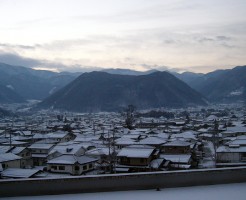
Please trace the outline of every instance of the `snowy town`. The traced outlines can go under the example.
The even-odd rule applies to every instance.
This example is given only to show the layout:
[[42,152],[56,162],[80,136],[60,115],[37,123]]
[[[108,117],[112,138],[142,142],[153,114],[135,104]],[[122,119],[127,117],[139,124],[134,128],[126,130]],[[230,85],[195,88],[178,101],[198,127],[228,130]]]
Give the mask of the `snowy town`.
[[0,122],[0,179],[30,178],[55,178],[71,176],[78,176],[124,173],[167,171],[245,166],[246,162],[246,110],[243,104],[235,105],[216,105],[212,106],[181,109],[164,109],[139,111],[130,106],[123,113],[75,113],[43,110],[35,113],[28,112],[9,117],[1,117]]

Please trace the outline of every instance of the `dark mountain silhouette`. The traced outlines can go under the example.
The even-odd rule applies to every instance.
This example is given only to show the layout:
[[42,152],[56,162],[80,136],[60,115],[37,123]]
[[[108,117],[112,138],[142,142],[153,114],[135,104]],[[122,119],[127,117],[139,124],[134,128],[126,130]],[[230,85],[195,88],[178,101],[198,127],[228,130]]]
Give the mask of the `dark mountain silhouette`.
[[13,91],[9,85],[5,86],[4,85],[0,85],[0,103],[22,103],[26,101],[19,95]]
[[204,76],[204,74],[200,73],[186,72],[180,73],[182,74],[175,72],[169,72],[172,74],[176,77],[183,81],[189,85],[190,85],[194,82],[192,81],[195,81]]
[[118,75],[101,72],[93,72],[89,73],[84,73],[71,83],[49,97],[39,104],[39,108],[51,108],[68,110],[82,112],[109,111],[115,111],[127,107],[127,105],[132,104],[136,106],[140,109],[163,107],[176,107],[192,105],[204,105],[206,104],[202,96],[197,92],[192,89],[186,84],[167,72],[157,72],[147,75],[134,76],[126,75]]
[[11,112],[4,109],[0,107],[0,118],[8,116],[14,116],[16,115]]
[[[19,102],[24,100],[33,99],[41,100],[47,97],[54,92],[68,84],[78,76],[78,74],[68,73],[57,73],[49,71],[41,70],[35,70],[19,66],[14,66],[2,63],[0,63],[0,82],[1,88],[0,96],[0,102],[10,103],[15,102]],[[4,100],[1,101],[1,99],[6,99]]]
[[191,87],[202,94],[203,95],[210,101],[215,102],[223,102],[227,103],[239,101],[245,101],[246,99],[246,66],[239,66],[232,69],[222,70],[217,70],[188,81],[184,79],[181,79],[184,81]]
[[234,102],[240,100],[246,100],[245,98],[246,92],[246,66],[239,66],[229,70],[215,71],[214,73],[208,74],[210,75],[206,80],[199,84],[197,84],[194,88],[208,98],[209,100],[217,102]]

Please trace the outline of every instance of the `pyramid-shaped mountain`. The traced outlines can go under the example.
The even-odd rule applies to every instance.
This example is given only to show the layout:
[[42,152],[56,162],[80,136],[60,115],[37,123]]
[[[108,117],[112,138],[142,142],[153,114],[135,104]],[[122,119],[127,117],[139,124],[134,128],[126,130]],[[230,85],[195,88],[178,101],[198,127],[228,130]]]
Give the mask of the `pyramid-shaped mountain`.
[[183,82],[167,72],[155,72],[151,74],[135,76],[110,74],[105,72],[93,72],[89,73],[84,73],[72,82],[40,103],[38,106],[44,108],[50,108],[67,110],[81,112],[115,111],[120,110],[130,104],[134,105],[139,109],[143,109],[165,107],[180,107],[192,105],[205,105],[206,103],[202,96]]

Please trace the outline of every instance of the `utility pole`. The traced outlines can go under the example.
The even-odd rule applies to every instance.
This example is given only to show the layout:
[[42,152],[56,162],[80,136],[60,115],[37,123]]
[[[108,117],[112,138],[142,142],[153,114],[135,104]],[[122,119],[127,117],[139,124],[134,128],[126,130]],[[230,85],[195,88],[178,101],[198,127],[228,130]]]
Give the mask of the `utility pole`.
[[109,167],[110,174],[112,170],[111,162],[112,158],[111,160],[111,143],[109,137],[109,129],[108,132],[108,154],[110,169]]
[[116,157],[115,146],[115,129],[116,129],[114,125],[113,127],[113,142],[112,140],[113,148],[113,173],[117,173],[116,172],[115,168],[116,170],[116,159],[115,155]]
[[15,119],[12,118],[11,128],[9,132],[10,136],[10,148],[12,148],[12,136],[13,124],[13,120]]
[[216,162],[217,156],[216,152],[217,148],[216,150],[217,146],[217,142],[218,132],[219,125],[217,120],[214,121],[213,137],[213,141],[215,156],[214,154],[215,158],[215,162]]

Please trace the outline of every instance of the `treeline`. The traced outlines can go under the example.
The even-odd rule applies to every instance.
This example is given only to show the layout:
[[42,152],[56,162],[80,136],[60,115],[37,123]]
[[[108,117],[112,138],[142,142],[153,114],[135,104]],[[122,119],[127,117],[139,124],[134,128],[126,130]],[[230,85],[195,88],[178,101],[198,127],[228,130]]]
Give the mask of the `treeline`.
[[170,112],[162,111],[155,111],[154,110],[144,113],[136,113],[136,117],[143,117],[158,118],[163,117],[168,119],[170,118],[174,118],[174,113]]

